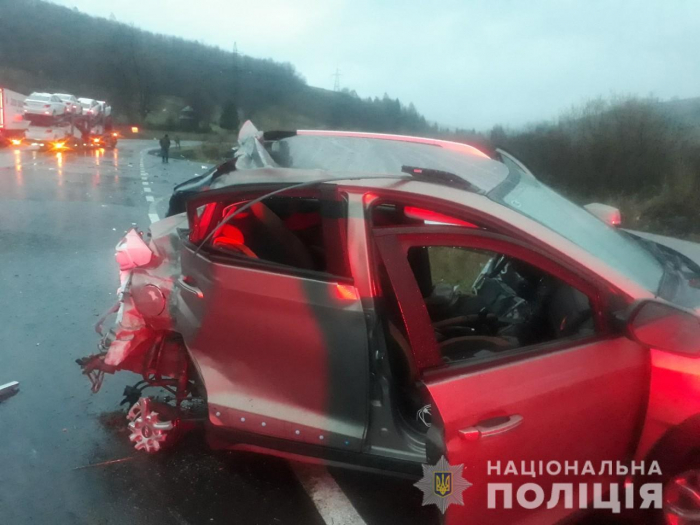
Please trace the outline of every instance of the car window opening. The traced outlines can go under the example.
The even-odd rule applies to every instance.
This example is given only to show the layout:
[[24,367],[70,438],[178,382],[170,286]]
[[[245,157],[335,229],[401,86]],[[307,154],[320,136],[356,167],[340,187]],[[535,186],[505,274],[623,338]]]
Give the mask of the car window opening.
[[477,358],[496,357],[503,352],[575,336],[591,335],[595,333],[595,323],[591,303],[586,295],[559,279],[525,262],[501,254],[473,249],[443,246],[412,247],[408,253],[408,259],[428,312],[443,360],[451,362]]
[[338,269],[329,267],[327,256],[327,242],[322,215],[322,204],[320,198],[277,196],[253,204],[244,211],[239,211],[251,201],[215,202],[200,206],[196,211],[195,223],[191,229],[190,240],[196,244],[214,232],[203,248],[208,251],[223,255],[239,256],[317,272],[336,273]]
[[[429,315],[436,344],[445,363],[473,363],[500,359],[536,345],[571,338],[590,336],[596,333],[592,304],[587,296],[568,284],[529,264],[511,257],[488,251],[448,246],[416,246],[408,250],[407,259]],[[388,366],[384,373],[391,378],[393,389],[393,404],[405,427],[424,434],[430,426],[430,401],[419,386],[420,372],[416,367],[402,311],[385,267],[380,263],[377,273],[381,290]],[[389,212],[386,208],[379,213]]]

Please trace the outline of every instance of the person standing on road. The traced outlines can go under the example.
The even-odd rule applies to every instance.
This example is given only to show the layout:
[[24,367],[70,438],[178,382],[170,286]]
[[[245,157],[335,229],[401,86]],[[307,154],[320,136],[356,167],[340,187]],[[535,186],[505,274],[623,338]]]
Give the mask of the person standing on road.
[[174,141],[177,148],[179,150],[181,149],[181,145],[179,136],[176,135],[174,138]]
[[169,150],[171,142],[167,133],[160,140],[162,163],[169,163]]

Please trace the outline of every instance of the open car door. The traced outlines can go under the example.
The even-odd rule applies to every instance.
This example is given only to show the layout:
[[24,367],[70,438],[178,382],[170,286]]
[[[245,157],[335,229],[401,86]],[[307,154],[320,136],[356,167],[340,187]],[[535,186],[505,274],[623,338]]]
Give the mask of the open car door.
[[[195,243],[184,241],[181,254],[181,273],[177,288],[179,296],[176,322],[206,389],[210,423],[220,430],[227,431],[238,441],[273,448],[288,448],[291,442],[356,451],[361,448],[367,423],[368,375],[367,334],[362,306],[352,281],[345,277],[266,260],[242,244],[237,253],[204,248],[198,252]],[[334,230],[338,216],[323,218],[322,230],[326,249],[333,249],[342,238]],[[227,205],[223,196],[219,202],[197,203],[197,208],[206,208],[190,215],[192,232],[202,225],[192,223],[209,213],[207,206]],[[282,235],[283,224],[279,217],[273,217],[277,235]],[[320,202],[321,214],[325,215],[326,203]],[[315,454],[314,450],[307,447],[304,454]],[[265,227],[258,223],[256,233]]]
[[[580,483],[587,485],[584,505],[594,497],[594,484],[601,483],[604,496],[611,481],[617,481],[614,464],[631,458],[644,412],[649,358],[647,350],[637,343],[611,333],[602,314],[607,306],[603,289],[562,264],[513,239],[479,230],[451,227],[375,228],[374,235],[401,309],[411,347],[432,403],[433,426],[428,432],[428,462],[434,466],[443,454],[451,466],[464,465],[463,477],[473,485],[463,492],[464,506],[451,505],[447,512],[447,523],[531,523],[539,525],[553,523],[580,508]],[[440,340],[426,300],[426,283],[419,283],[420,275],[434,275],[439,265],[454,273],[456,265],[473,260],[468,257],[458,257],[450,261],[430,259],[429,271],[418,271],[416,249],[429,256],[433,247],[493,253],[520,262],[588,296],[596,328],[586,333],[574,333],[524,345],[517,341],[509,347],[498,341],[510,339],[494,332],[488,339],[478,333]],[[538,501],[537,489],[528,491],[521,500],[518,491],[529,482],[537,485],[545,496],[544,501]],[[571,483],[569,500],[555,483]],[[492,344],[489,351],[478,350],[479,338]],[[472,350],[448,353],[459,342]],[[591,462],[594,472],[582,472],[587,462]],[[563,317],[554,324],[564,327],[569,321]],[[479,312],[486,320],[491,312],[483,310]],[[501,489],[488,496],[497,483]],[[471,301],[479,299],[478,294],[466,298]],[[480,275],[477,267],[470,275]],[[507,271],[501,267],[495,274]]]

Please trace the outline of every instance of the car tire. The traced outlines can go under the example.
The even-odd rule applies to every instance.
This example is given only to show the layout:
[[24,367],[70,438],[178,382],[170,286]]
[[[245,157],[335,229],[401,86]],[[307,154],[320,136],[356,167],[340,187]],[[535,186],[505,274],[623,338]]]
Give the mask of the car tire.
[[662,473],[634,479],[634,485],[638,488],[647,483],[660,483],[662,487],[662,509],[654,508],[643,510],[637,506],[626,516],[632,521],[623,521],[623,523],[640,523],[652,525],[689,525],[700,524],[700,453],[689,448],[689,453],[670,462],[659,461]]
[[670,525],[691,525],[700,524],[700,461],[696,460],[683,468],[681,472],[671,474],[663,485],[663,509],[656,523]]

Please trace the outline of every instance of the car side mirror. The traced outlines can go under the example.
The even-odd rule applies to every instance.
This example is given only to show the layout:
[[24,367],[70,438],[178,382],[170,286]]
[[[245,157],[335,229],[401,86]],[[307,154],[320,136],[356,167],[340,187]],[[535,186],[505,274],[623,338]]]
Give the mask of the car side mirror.
[[686,310],[675,307],[669,304],[652,300],[648,300],[637,304],[632,309],[627,321],[627,330],[630,337],[634,340],[646,346],[661,350],[685,355],[700,356],[700,317]]
[[616,227],[621,225],[621,214],[619,209],[612,206],[599,203],[589,203],[584,206],[585,209],[602,221],[611,226],[615,226]]

